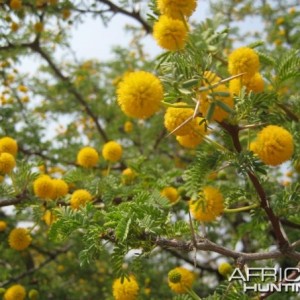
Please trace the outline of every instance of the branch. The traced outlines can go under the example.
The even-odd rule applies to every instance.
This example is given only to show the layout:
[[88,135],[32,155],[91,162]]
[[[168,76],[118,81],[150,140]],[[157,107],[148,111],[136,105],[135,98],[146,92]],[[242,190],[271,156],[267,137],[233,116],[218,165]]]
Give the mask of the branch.
[[[191,265],[195,266],[195,264],[194,260],[190,259],[190,258],[175,250],[165,248],[164,250],[168,252],[173,256],[179,259],[183,260]],[[201,270],[210,272],[214,273],[219,274],[217,269],[214,269],[208,266],[202,265],[198,262],[196,262],[196,267]]]
[[141,16],[139,11],[128,11],[123,8],[118,6],[110,1],[106,0],[98,0],[98,2],[102,3],[108,6],[113,13],[119,13],[134,19],[140,23],[143,27],[145,30],[147,34],[150,34],[152,32],[152,28]]
[[[247,172],[249,178],[253,185],[260,199],[262,209],[264,209],[273,228],[274,232],[279,248],[282,253],[286,253],[290,252],[290,245],[287,239],[283,229],[281,226],[279,219],[274,213],[269,203],[268,198],[263,187],[254,173],[250,171]],[[228,124],[224,122],[218,123],[230,134],[235,148],[238,153],[242,152],[242,147],[239,138],[239,132],[240,128],[236,125]]]
[[1,283],[0,282],[0,287],[3,287],[8,285],[12,283],[13,282],[17,282],[21,279],[30,275],[38,271],[49,263],[53,260],[55,260],[58,255],[65,253],[71,248],[69,246],[64,249],[57,250],[45,260],[36,267],[30,269],[22,273],[17,276],[11,278]]
[[[280,282],[274,283],[278,286],[283,283],[290,282],[292,278],[293,279],[296,279],[299,275],[299,271],[295,271],[293,272],[286,278]],[[263,294],[261,294],[259,298],[260,300],[265,299],[271,295],[276,292],[276,289],[272,289],[272,290]],[[299,264],[295,267],[298,268],[300,267],[300,264]]]
[[47,53],[41,48],[39,43],[33,43],[35,44],[31,44],[30,48],[35,52],[41,55],[41,57],[45,59],[56,76],[61,80],[66,83],[70,92],[76,99],[84,108],[87,114],[91,117],[95,124],[97,129],[103,140],[103,141],[107,142],[109,140],[105,132],[101,126],[99,122],[97,117],[87,103],[83,97],[72,84],[69,79],[68,77],[64,76],[60,69],[58,68]]
[[[277,250],[268,252],[258,253],[248,253],[235,251],[222,246],[220,246],[207,239],[203,239],[203,240],[196,242],[196,250],[211,251],[234,259],[238,259],[244,261],[249,261],[270,259],[279,258],[284,256],[284,254]],[[165,249],[170,249],[168,248],[179,250],[185,252],[191,252],[193,249],[193,244],[190,240],[189,242],[174,240],[176,239],[170,240],[163,238],[158,238],[155,243],[159,246]],[[299,260],[300,258],[300,253],[295,252]]]

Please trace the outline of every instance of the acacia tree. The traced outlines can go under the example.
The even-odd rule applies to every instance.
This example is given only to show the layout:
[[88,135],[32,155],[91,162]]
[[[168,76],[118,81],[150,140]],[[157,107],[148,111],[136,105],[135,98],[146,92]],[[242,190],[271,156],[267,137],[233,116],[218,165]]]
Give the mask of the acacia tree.
[[[242,282],[227,280],[234,266],[244,272],[250,267],[299,267],[299,150],[299,8],[296,1],[246,1],[228,0],[211,2],[212,18],[198,23],[188,21],[199,1],[121,1],[117,4],[110,1],[11,0],[0,2],[1,117],[0,138],[0,169],[2,182],[0,186],[0,250],[0,285],[5,299],[203,299],[296,299],[296,293],[244,292]],[[113,50],[114,59],[103,63],[95,60],[79,61],[69,42],[70,29],[90,17],[100,18],[106,25],[115,14],[121,14],[137,21],[138,27],[129,29],[132,35],[131,49],[119,47]],[[162,54],[150,62],[140,40],[145,34],[151,34],[162,48]],[[27,55],[39,61],[40,67],[34,76],[18,71],[19,64]],[[256,18],[262,29],[258,32],[241,32],[237,22],[251,16]],[[57,48],[71,52],[72,59],[60,62],[55,54]],[[58,125],[55,134],[48,129]],[[297,271],[288,275],[297,279]]]

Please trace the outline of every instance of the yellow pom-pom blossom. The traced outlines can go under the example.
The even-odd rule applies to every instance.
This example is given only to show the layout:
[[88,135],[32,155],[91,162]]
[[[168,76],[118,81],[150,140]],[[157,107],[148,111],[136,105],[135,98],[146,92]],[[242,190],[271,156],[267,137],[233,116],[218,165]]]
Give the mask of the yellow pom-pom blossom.
[[121,282],[121,278],[115,280],[113,284],[113,295],[115,300],[133,300],[137,299],[138,296],[139,286],[134,276],[131,275],[128,280],[126,277],[123,282]]
[[187,290],[191,289],[195,279],[195,274],[192,272],[182,267],[177,267],[168,272],[168,282],[169,286],[175,293],[182,294],[187,293]]
[[243,86],[245,86],[247,92],[253,91],[254,93],[258,93],[263,91],[264,89],[264,82],[262,77],[260,73],[256,72],[253,77],[247,78],[237,78],[230,81],[229,85],[229,89],[232,95],[233,94],[237,95],[239,94],[242,87]]
[[4,137],[0,139],[0,153],[7,152],[5,153],[10,153],[11,155],[16,156],[18,149],[17,141],[10,137]]
[[11,248],[17,250],[17,251],[21,251],[27,248],[30,244],[32,240],[31,236],[29,234],[27,229],[23,228],[14,228],[10,233],[8,239],[9,244]]
[[257,54],[253,49],[246,47],[242,47],[235,50],[229,55],[228,62],[228,70],[231,75],[236,75],[242,73],[247,73],[242,77],[249,77],[247,78],[254,76],[254,74],[258,72],[259,68],[259,58]]
[[54,184],[52,179],[47,175],[42,175],[33,182],[33,189],[35,196],[36,196],[42,199],[50,199],[53,197],[54,189]]
[[167,187],[166,187],[161,191],[161,195],[165,197],[173,204],[177,202],[179,198],[179,194],[176,188],[169,186]]
[[206,222],[214,221],[219,215],[221,215],[224,209],[223,202],[223,196],[218,189],[211,186],[204,187],[202,192],[199,193],[200,197],[197,201],[190,201],[190,209],[191,213],[196,220]]
[[166,50],[173,51],[180,50],[184,48],[188,37],[188,30],[185,25],[183,21],[177,19],[173,19],[166,16],[162,15],[159,19],[154,25],[153,30],[153,34],[154,38],[159,46]]
[[116,142],[115,141],[111,141],[104,144],[102,151],[102,154],[105,160],[112,162],[115,162],[121,159],[122,153],[122,146]]
[[[208,111],[211,104],[215,101],[219,101],[223,103],[232,109],[234,105],[233,99],[227,86],[223,84],[221,84],[216,87],[209,93],[208,92],[207,97],[204,98],[202,92],[200,95],[200,112],[201,112],[203,116],[207,116]],[[214,112],[212,116],[212,120],[216,121],[221,122],[228,117],[229,113],[229,112],[224,110],[221,106],[215,104]],[[227,96],[223,96],[222,93],[225,93],[229,95]],[[220,93],[219,95],[217,94]]]
[[11,9],[16,10],[18,10],[22,8],[22,1],[20,0],[11,0],[10,3],[10,5]]
[[[164,118],[164,124],[167,130],[171,132],[181,125],[194,115],[194,110],[191,108],[185,108],[181,106],[186,106],[187,104],[183,102],[179,102],[174,105],[181,107],[169,107],[166,112]],[[178,135],[176,136],[181,136],[189,134],[192,130],[194,128],[198,125],[196,119],[192,119],[184,125],[177,129],[173,134]]]
[[68,184],[63,180],[61,179],[54,179],[52,180],[53,186],[53,190],[52,199],[57,199],[61,197],[63,197],[68,194],[69,188]]
[[70,201],[70,205],[72,209],[78,209],[79,207],[83,207],[87,204],[86,203],[92,200],[92,196],[87,190],[81,189],[80,190],[76,190],[72,195]]
[[159,79],[151,73],[143,71],[138,71],[127,74],[118,86],[117,93],[117,101],[120,106],[122,111],[128,116],[136,118],[145,119],[150,117],[159,110],[161,101],[163,100],[163,88],[161,83]]
[[7,174],[11,172],[14,168],[16,166],[16,162],[14,156],[9,153],[0,153],[0,174]]
[[47,225],[49,226],[54,222],[56,221],[57,217],[54,215],[53,214],[50,210],[46,210],[42,218]]
[[4,300],[24,300],[26,296],[26,292],[25,288],[21,285],[20,284],[16,284],[14,285],[13,285],[7,289],[4,295]]
[[97,151],[94,148],[90,147],[84,147],[78,152],[77,157],[77,163],[81,166],[87,168],[93,167],[96,166],[99,160],[99,156]]
[[127,168],[122,171],[122,182],[125,184],[129,184],[135,179],[136,175],[136,174],[131,168]]
[[133,129],[133,123],[129,121],[126,121],[124,124],[124,130],[126,133],[130,133]]
[[5,231],[7,227],[7,223],[4,221],[0,221],[0,232],[1,232]]
[[197,1],[195,0],[184,0],[186,1],[178,0],[158,0],[157,2],[157,6],[162,15],[163,14],[166,15],[174,19],[181,19],[185,16],[190,17],[195,10],[197,5]]
[[207,133],[206,127],[204,122],[202,122],[203,118],[197,118],[196,120],[198,125],[192,129],[188,135],[181,136],[177,136],[176,139],[180,145],[186,148],[194,149],[195,148],[203,141],[204,137]]
[[227,262],[225,262],[221,263],[218,267],[218,271],[222,276],[227,277],[232,271],[233,270],[231,265]]
[[293,154],[294,150],[294,146],[293,137],[290,132],[283,128],[279,126],[273,125],[269,125],[261,130],[258,134],[257,139],[250,145],[250,149],[267,165],[276,166],[290,159]]

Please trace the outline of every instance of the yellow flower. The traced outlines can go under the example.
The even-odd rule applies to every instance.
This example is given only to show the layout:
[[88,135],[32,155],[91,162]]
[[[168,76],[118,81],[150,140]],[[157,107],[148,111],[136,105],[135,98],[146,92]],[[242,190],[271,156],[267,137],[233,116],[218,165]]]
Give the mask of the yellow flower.
[[79,207],[83,207],[87,204],[86,203],[91,201],[92,200],[92,196],[87,190],[81,189],[80,190],[76,190],[72,195],[70,200],[70,204],[72,209],[78,209]]
[[[210,94],[209,92],[206,97],[202,97],[202,93],[200,93],[200,111],[202,115],[206,117],[208,112],[211,105],[211,104],[215,102],[215,105],[214,112],[211,119],[216,121],[221,122],[228,117],[229,113],[230,112],[226,111],[220,106],[216,103],[216,101],[222,102],[230,108],[232,109],[234,105],[233,99],[227,86],[223,84],[221,84],[211,90]],[[225,93],[223,97],[222,93]],[[226,93],[228,96],[225,95]]]
[[121,159],[122,153],[122,146],[116,142],[115,141],[111,141],[104,144],[102,151],[102,154],[105,160],[112,162],[115,162]]
[[47,175],[42,175],[33,182],[33,188],[35,196],[36,196],[42,199],[49,199],[53,196],[54,190],[54,184],[52,179]]
[[196,220],[206,222],[214,221],[219,215],[221,215],[224,209],[223,202],[223,196],[218,189],[211,186],[204,187],[202,192],[199,193],[200,197],[197,201],[190,201],[190,209],[191,213]]
[[169,186],[167,187],[166,187],[161,191],[161,195],[165,197],[173,204],[177,202],[179,198],[179,194],[176,188]]
[[247,92],[253,91],[254,93],[258,93],[263,91],[264,89],[264,82],[262,77],[260,73],[256,72],[253,77],[247,78],[237,78],[230,81],[229,85],[229,89],[232,95],[233,94],[237,95],[239,94],[242,87],[243,86],[245,86]]
[[202,118],[196,118],[197,124],[195,127],[193,127],[189,134],[182,136],[177,136],[176,139],[180,145],[186,148],[190,148],[193,149],[195,148],[202,142],[204,137],[207,133],[206,127],[204,122],[200,122],[204,119]]
[[124,124],[124,130],[126,133],[130,133],[133,129],[133,123],[129,121],[126,121]]
[[4,295],[4,300],[24,300],[26,296],[26,292],[25,288],[21,285],[20,284],[16,284],[14,285],[13,285],[7,289]]
[[10,3],[10,5],[11,9],[16,10],[18,10],[22,8],[22,1],[20,0],[11,0]]
[[190,18],[191,14],[195,11],[197,5],[197,1],[195,0],[184,0],[186,1],[178,0],[158,0],[157,2],[157,6],[162,15],[163,14],[166,15],[174,19],[181,19],[185,16]]
[[[164,117],[164,124],[167,130],[171,132],[186,121],[193,116],[194,112],[195,111],[191,108],[173,107],[168,107]],[[194,128],[198,125],[196,119],[190,119],[190,121],[188,122],[180,128],[176,130],[173,134],[177,135],[178,136],[183,136],[189,134],[192,130]],[[183,102],[179,102],[174,105],[178,106],[186,106],[187,104]]]
[[236,75],[242,73],[247,73],[242,77],[252,77],[259,69],[259,58],[257,54],[253,49],[246,47],[242,47],[235,50],[229,55],[228,62],[228,70],[231,75]]
[[180,50],[184,48],[188,37],[188,31],[185,25],[181,20],[175,19],[170,18],[164,15],[162,15],[159,19],[154,25],[153,30],[153,35],[158,45],[164,49],[171,51],[175,51]]
[[34,31],[37,33],[41,33],[42,32],[44,28],[44,24],[42,22],[38,22],[34,24]]
[[290,159],[293,154],[294,150],[294,146],[293,137],[287,130],[279,126],[273,125],[269,125],[261,130],[258,134],[257,139],[250,145],[250,149],[267,165],[276,166]]
[[8,153],[0,153],[0,174],[7,174],[11,172],[14,168],[16,166],[16,162],[14,157],[12,154]]
[[218,271],[222,276],[227,277],[232,271],[233,270],[231,265],[227,262],[225,262],[221,263],[218,267]]
[[46,210],[42,218],[44,221],[48,226],[52,225],[52,223],[56,221],[57,217],[54,215],[53,214],[50,210]]
[[125,184],[129,184],[133,181],[136,176],[135,172],[130,168],[127,168],[122,171],[122,182]]
[[163,100],[163,89],[162,85],[160,81],[157,77],[150,73],[142,71],[138,71],[136,72],[132,72],[125,76],[118,86],[117,93],[118,98],[117,99],[122,111],[127,115],[131,117],[143,119],[149,118],[149,117],[159,110],[161,101]]
[[115,280],[113,284],[113,295],[115,300],[133,300],[137,299],[139,288],[139,286],[134,276],[131,275],[128,280],[126,277],[123,282],[121,282],[121,278]]
[[7,223],[4,221],[0,221],[0,232],[1,232],[5,231],[7,227]]
[[11,26],[11,30],[14,32],[16,32],[19,28],[20,27],[18,23],[14,22],[12,22]]
[[97,151],[94,148],[90,147],[84,147],[78,152],[77,157],[77,162],[80,166],[88,168],[96,166],[99,160],[99,156]]
[[279,25],[283,24],[285,21],[284,17],[280,17],[276,19],[276,24]]
[[18,88],[19,91],[24,93],[28,92],[28,88],[26,86],[22,85],[21,84]]
[[63,10],[62,11],[62,16],[64,20],[65,20],[69,19],[71,15],[71,11],[69,9],[65,9]]
[[8,239],[9,244],[11,248],[17,250],[17,251],[21,251],[27,248],[30,244],[32,240],[31,236],[29,234],[27,229],[23,228],[14,228],[10,233]]
[[187,293],[187,290],[191,289],[195,279],[195,274],[192,272],[182,267],[177,267],[168,272],[168,282],[169,286],[175,293],[182,294]]
[[5,153],[10,153],[11,155],[16,156],[18,150],[18,146],[16,140],[15,140],[10,137],[4,137],[0,139],[0,153],[7,152]]
[[69,189],[68,185],[64,180],[60,179],[54,179],[52,180],[53,186],[53,192],[51,198],[53,199],[57,199],[61,197],[63,197],[68,194]]

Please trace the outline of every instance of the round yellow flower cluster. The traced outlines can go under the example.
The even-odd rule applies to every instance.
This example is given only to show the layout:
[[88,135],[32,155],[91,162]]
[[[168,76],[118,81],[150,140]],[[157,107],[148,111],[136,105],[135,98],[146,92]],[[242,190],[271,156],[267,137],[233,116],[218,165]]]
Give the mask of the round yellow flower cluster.
[[122,171],[122,180],[123,184],[129,184],[135,179],[136,175],[136,174],[131,168],[127,168]]
[[1,232],[5,231],[7,227],[7,223],[4,221],[0,221],[0,232]]
[[220,274],[225,277],[227,277],[233,270],[232,266],[227,262],[225,262],[221,263],[218,267],[218,270],[219,274]]
[[159,46],[165,50],[174,51],[180,50],[184,48],[187,40],[188,35],[188,31],[183,21],[178,19],[173,19],[167,16],[163,15],[159,19],[154,25],[153,30],[153,34],[154,38]]
[[33,183],[33,189],[35,196],[39,197],[39,198],[47,200],[51,199],[54,200],[64,196],[68,194],[69,190],[68,184],[63,180],[61,179],[52,179],[50,176],[46,175],[42,175],[36,179]]
[[185,17],[190,17],[195,10],[197,5],[197,1],[195,0],[184,0],[186,1],[178,0],[158,0],[157,3],[157,7],[161,13],[174,19],[181,19]]
[[133,128],[133,123],[130,121],[126,121],[124,124],[123,128],[125,133],[129,133],[132,132]]
[[94,148],[90,147],[84,147],[78,152],[77,157],[77,161],[78,165],[79,165],[86,168],[94,167],[98,164],[99,158],[98,152]]
[[177,267],[168,272],[168,282],[169,286],[175,293],[182,294],[186,293],[191,289],[193,284],[195,280],[195,274],[187,269],[182,267]]
[[15,157],[17,155],[18,147],[17,142],[13,139],[10,137],[4,137],[0,139],[0,153],[9,153]]
[[113,284],[113,295],[115,300],[133,300],[137,299],[138,296],[139,286],[134,276],[131,275],[129,278],[124,278],[123,283],[121,279],[121,278],[115,280]]
[[17,250],[17,251],[21,251],[27,248],[30,244],[32,240],[31,236],[29,234],[27,229],[23,228],[14,228],[10,233],[8,239],[9,244],[11,248]]
[[176,188],[169,186],[167,187],[166,187],[161,191],[161,195],[167,198],[170,202],[170,203],[174,204],[178,201],[179,197],[179,194]]
[[87,190],[83,189],[78,189],[80,190],[76,190],[72,195],[70,201],[70,205],[72,209],[78,209],[81,207],[87,206],[86,205],[86,203],[91,201],[92,200],[92,196]]
[[9,173],[13,170],[16,165],[15,156],[17,155],[18,147],[17,142],[13,139],[10,137],[4,137],[0,139],[0,174],[4,175]]
[[13,10],[20,10],[22,7],[22,1],[20,0],[11,0],[9,6],[10,4],[10,8]]
[[105,143],[102,150],[102,154],[105,160],[112,162],[116,162],[120,160],[121,159],[123,150],[122,151],[122,146],[118,143],[114,141],[110,141],[106,143]]
[[185,22],[185,17],[189,18],[196,8],[197,4],[197,0],[188,0],[184,1],[180,0],[157,0],[157,7],[161,14],[158,21],[154,25],[153,31],[153,35],[159,46],[167,50],[171,51],[175,51],[180,50],[184,48],[187,40],[188,34],[188,29]]
[[22,285],[18,284],[14,284],[16,285],[13,285],[6,290],[4,296],[4,300],[24,300],[26,296],[26,292],[25,288]]
[[57,217],[50,211],[52,210],[46,210],[42,218],[43,221],[49,226],[56,221]]
[[224,209],[223,202],[223,196],[218,189],[211,186],[207,186],[203,188],[202,192],[199,193],[200,197],[199,199],[194,201],[190,201],[190,210],[192,215],[196,220],[206,222],[214,221],[219,215],[221,215]]
[[220,84],[214,87],[210,87],[218,82],[222,79],[218,75],[210,71],[204,71],[203,77],[202,86],[210,89],[199,93],[200,111],[202,115],[206,117],[212,104],[215,106],[211,119],[215,121],[221,122],[229,116],[229,112],[223,109],[218,103],[222,103],[226,105],[230,109],[234,107],[233,99],[229,90],[225,84]]
[[231,94],[232,94],[238,95],[239,94],[242,87],[245,86],[246,88],[246,92],[250,92],[251,91],[255,93],[263,92],[264,88],[264,82],[262,77],[260,73],[256,72],[252,77],[248,78],[236,78],[230,81],[229,86],[229,87]]
[[184,107],[188,105],[183,102],[179,102],[175,104],[175,107],[169,107],[165,114],[164,120],[164,124],[167,130],[171,132],[177,136],[177,140],[183,147],[190,148],[194,148],[202,142],[204,137],[207,134],[205,124],[203,118],[198,117],[193,119],[194,110],[192,108]]
[[119,83],[117,91],[117,100],[120,107],[123,112],[128,116],[136,118],[145,119],[150,117],[159,110],[161,101],[163,100],[163,89],[162,85],[160,81],[157,77],[150,73],[143,71],[135,71],[137,72],[132,72],[126,75],[120,83]]
[[263,91],[264,87],[264,82],[259,70],[260,63],[259,62],[259,58],[257,54],[253,49],[246,47],[242,47],[235,50],[229,55],[228,62],[228,70],[231,75],[237,75],[242,73],[246,73],[245,74],[235,79],[230,82],[230,89],[231,93],[235,94],[239,94],[241,87],[245,86],[247,92],[252,91],[256,93]]
[[290,132],[283,128],[279,126],[273,125],[269,125],[261,130],[258,135],[256,140],[250,144],[250,150],[254,152],[266,165],[276,166],[290,159],[293,154],[294,150],[294,146],[293,137]]

